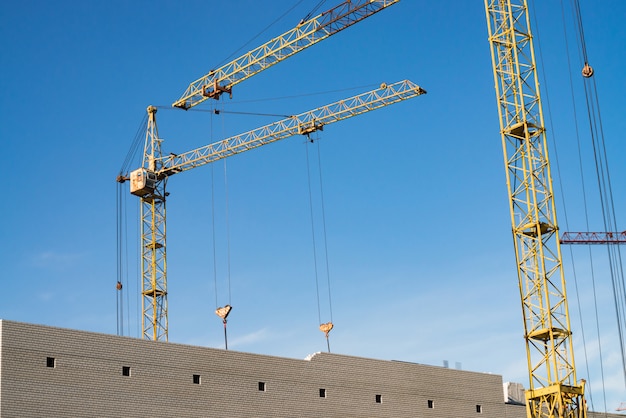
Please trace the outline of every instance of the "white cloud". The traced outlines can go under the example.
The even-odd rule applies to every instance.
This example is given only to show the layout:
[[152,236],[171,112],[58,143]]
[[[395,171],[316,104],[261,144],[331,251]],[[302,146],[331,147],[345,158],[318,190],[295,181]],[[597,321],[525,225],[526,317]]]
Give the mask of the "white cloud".
[[34,264],[39,267],[48,268],[66,268],[73,265],[84,257],[84,254],[76,253],[63,253],[51,250],[48,250],[34,255],[33,260]]
[[269,334],[266,327],[261,329],[236,338],[229,342],[229,347],[236,347],[245,346],[251,344],[257,343],[267,339],[269,336]]
[[51,292],[42,292],[44,293],[39,293],[37,296],[40,301],[46,302],[51,300],[56,296],[55,293]]

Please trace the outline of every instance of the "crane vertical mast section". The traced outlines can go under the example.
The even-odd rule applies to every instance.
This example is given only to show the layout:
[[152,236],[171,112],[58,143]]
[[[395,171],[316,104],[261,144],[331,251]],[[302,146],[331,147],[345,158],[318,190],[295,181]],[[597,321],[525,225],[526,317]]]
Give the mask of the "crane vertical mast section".
[[550,168],[533,43],[526,0],[485,0],[486,11],[505,164],[518,276],[522,305],[530,384],[526,393],[528,418],[579,418],[587,416],[584,398],[584,380],[580,383],[576,380],[570,323],[563,270]]
[[131,173],[131,191],[141,197],[141,213],[142,289],[142,338],[147,339],[168,341],[168,328],[166,272],[166,236],[165,195],[166,176],[157,177],[155,173],[160,169],[161,151],[161,140],[158,135],[156,120],[156,108],[151,106],[147,109],[149,116],[144,151],[143,164],[144,168]]

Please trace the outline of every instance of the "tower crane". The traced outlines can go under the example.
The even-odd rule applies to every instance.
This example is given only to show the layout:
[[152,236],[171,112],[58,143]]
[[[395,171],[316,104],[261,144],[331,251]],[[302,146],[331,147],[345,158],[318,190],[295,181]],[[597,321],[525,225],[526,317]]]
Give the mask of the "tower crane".
[[[408,81],[383,88],[380,93],[372,92],[344,101],[353,105],[345,108],[339,102],[310,112],[295,119],[291,118],[209,146],[192,151],[170,159],[163,159],[161,152],[161,140],[158,135],[155,107],[148,107],[149,120],[147,129],[142,168],[132,172],[130,177],[120,174],[117,179],[119,183],[131,179],[131,192],[141,197],[142,292],[142,338],[167,341],[168,335],[165,201],[167,194],[165,190],[166,181],[170,175],[299,133],[304,134],[320,129],[323,125],[421,94],[422,90]],[[187,110],[210,98],[218,100],[223,92],[232,95],[232,87],[258,73],[398,2],[400,0],[347,0],[337,6],[310,19],[301,21],[296,27],[198,79],[190,84],[180,99],[173,103],[173,107]],[[363,107],[367,102],[372,108]]]
[[326,125],[424,94],[425,90],[407,79],[390,85],[383,84],[377,89],[293,116],[253,130],[180,154],[163,155],[161,151],[162,140],[159,136],[156,121],[156,107],[150,106],[147,110],[149,114],[142,167],[130,173],[130,191],[141,198],[142,292],[142,334],[144,339],[167,340],[168,332],[166,248],[166,184],[169,177],[270,143],[296,135],[306,135],[322,129]]
[[527,0],[485,0],[485,6],[505,166],[518,279],[522,305],[528,369],[530,376],[530,387],[526,392],[527,418],[581,418],[587,416],[584,398],[584,380],[577,381],[565,280],[563,270],[545,129]]

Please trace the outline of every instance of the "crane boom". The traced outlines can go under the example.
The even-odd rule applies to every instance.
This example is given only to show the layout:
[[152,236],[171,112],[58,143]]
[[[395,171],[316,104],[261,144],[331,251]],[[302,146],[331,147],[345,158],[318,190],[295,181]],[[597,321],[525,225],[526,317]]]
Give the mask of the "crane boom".
[[161,168],[156,172],[157,176],[170,175],[196,167],[273,142],[298,134],[305,134],[322,129],[326,125],[426,93],[422,88],[408,80],[404,80],[390,85],[383,84],[380,88],[312,110],[305,112],[206,146],[180,154],[165,156],[162,160]]
[[527,0],[485,0],[485,4],[505,166],[519,286],[522,306],[530,386],[526,393],[527,418],[583,418],[587,415],[584,400],[584,381],[577,382],[574,361],[570,322],[560,246],[557,234],[558,229],[545,130]]
[[187,110],[201,103],[210,98],[218,98],[224,92],[231,94],[233,86],[260,72],[354,24],[396,3],[401,0],[348,0],[335,7],[311,19],[299,23],[296,27],[249,52],[194,81],[189,85],[184,93],[172,106]]
[[616,232],[565,232],[560,239],[560,244],[626,244],[626,231],[618,233]]
[[161,144],[156,123],[156,108],[152,106],[148,107],[148,122],[142,167],[130,173],[130,191],[141,198],[142,296],[142,338],[167,341],[168,336],[167,277],[166,248],[166,182],[171,175],[197,167],[298,134],[307,134],[322,129],[324,125],[338,121],[424,94],[424,90],[410,81],[406,80],[389,85],[384,84],[378,89],[324,106],[224,140],[178,155],[161,156]]

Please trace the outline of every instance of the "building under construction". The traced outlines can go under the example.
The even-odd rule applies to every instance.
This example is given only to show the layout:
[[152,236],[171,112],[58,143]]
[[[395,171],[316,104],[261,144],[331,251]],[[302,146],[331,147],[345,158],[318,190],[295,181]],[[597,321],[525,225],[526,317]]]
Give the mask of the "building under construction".
[[[526,407],[516,397],[515,385],[503,385],[501,376],[398,361],[387,361],[324,353],[317,353],[300,360],[124,337],[0,320],[0,417],[323,417],[426,417],[457,418],[482,416],[496,418],[526,418]],[[588,413],[589,417],[619,417],[619,415]]]

